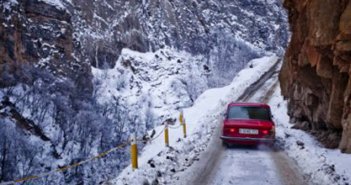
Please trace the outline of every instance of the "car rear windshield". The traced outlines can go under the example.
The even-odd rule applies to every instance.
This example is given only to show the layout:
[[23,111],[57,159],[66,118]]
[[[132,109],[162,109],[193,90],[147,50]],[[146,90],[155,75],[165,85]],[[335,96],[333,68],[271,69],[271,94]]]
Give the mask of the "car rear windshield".
[[228,119],[252,119],[265,120],[270,121],[271,119],[270,112],[269,108],[258,107],[242,106],[233,106],[229,108],[229,110],[227,116]]

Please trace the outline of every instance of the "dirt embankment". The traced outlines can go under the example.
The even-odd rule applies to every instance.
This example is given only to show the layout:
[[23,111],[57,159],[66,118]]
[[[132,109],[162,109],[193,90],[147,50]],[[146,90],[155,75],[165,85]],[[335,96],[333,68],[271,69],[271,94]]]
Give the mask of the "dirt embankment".
[[343,152],[351,153],[351,70],[350,66],[351,56],[351,0],[285,0],[284,5],[287,9],[289,13],[289,21],[291,26],[292,36],[291,41],[286,53],[284,63],[280,75],[280,81],[283,95],[289,100],[289,113],[291,117],[295,119],[296,123],[295,127],[310,131],[328,147],[333,148],[339,147]]

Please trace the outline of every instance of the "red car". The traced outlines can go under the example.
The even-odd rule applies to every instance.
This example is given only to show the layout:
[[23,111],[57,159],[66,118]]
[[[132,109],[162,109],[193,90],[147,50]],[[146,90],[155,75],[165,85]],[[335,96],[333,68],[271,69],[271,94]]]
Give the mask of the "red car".
[[261,103],[229,103],[223,124],[222,136],[220,137],[225,145],[229,143],[230,144],[256,145],[262,143],[273,144],[275,140],[275,125],[272,119],[272,116],[269,105]]

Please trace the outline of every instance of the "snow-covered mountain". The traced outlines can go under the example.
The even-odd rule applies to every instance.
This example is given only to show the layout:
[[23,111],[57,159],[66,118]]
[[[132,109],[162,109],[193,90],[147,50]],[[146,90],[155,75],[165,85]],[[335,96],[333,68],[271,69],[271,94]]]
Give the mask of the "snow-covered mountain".
[[[136,132],[140,137],[148,130],[161,123],[180,109],[192,105],[197,96],[209,87],[221,86],[230,82],[235,75],[251,59],[271,53],[282,54],[289,36],[286,16],[279,0],[202,1],[160,0],[95,1],[90,0],[2,0],[0,6],[0,125],[0,182],[9,181],[28,176],[40,174],[81,161],[114,147],[128,140],[130,132]],[[113,152],[101,159],[93,161],[72,169],[27,182],[31,184],[97,184],[118,175],[121,169],[128,164],[128,147]]]
[[288,26],[286,22],[286,16],[279,0],[264,0],[234,1],[230,0],[222,1],[200,1],[196,0],[188,1],[171,0],[115,1],[73,1],[67,5],[75,7],[73,24],[76,31],[76,36],[81,43],[84,55],[90,56],[92,65],[102,67],[106,62],[109,66],[113,66],[122,49],[126,47],[140,52],[155,51],[168,46],[194,54],[203,54],[207,60],[213,64],[214,76],[221,77],[220,85],[228,84],[234,75],[232,71],[235,65],[237,69],[244,67],[245,62],[260,55],[265,51],[271,51],[282,54],[287,43],[288,37]]

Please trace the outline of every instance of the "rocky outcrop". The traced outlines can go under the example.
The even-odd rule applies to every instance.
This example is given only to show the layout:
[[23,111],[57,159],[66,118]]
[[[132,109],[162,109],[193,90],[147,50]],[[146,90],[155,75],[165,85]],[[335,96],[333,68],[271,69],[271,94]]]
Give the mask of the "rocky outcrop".
[[21,83],[32,85],[34,81],[40,78],[46,78],[38,74],[38,72],[46,72],[56,76],[57,79],[61,78],[68,79],[73,82],[72,94],[78,91],[81,97],[90,97],[93,88],[91,80],[92,78],[90,64],[83,59],[81,49],[74,35],[75,30],[72,21],[72,15],[67,8],[60,4],[49,3],[41,0],[29,0],[27,1],[6,1],[0,5],[0,23],[0,88],[12,86]]
[[285,55],[285,60],[280,74],[280,78],[282,93],[289,101],[289,115],[296,120],[296,127],[302,127],[312,132],[328,147],[334,148],[338,147],[344,152],[351,153],[351,70],[350,66],[351,58],[351,1],[347,0],[305,0],[301,1],[293,0],[285,0],[284,5],[288,10],[291,27],[292,35],[291,41]]
[[[49,139],[42,130],[42,129],[33,123],[33,121],[26,118],[21,115],[16,109],[15,105],[11,102],[10,102],[8,97],[4,97],[4,98],[0,103],[0,117],[10,117],[15,122],[17,127],[21,128],[21,130],[26,131],[30,133],[35,136],[39,137],[41,140],[46,141],[50,141],[50,137]],[[4,110],[7,109],[9,110]]]
[[[0,79],[0,86],[12,85],[19,82],[19,78],[23,80],[22,82],[28,83],[31,79],[24,79],[21,67],[24,64],[36,64],[42,60],[41,64],[43,68],[47,67],[57,72],[61,71],[65,73],[63,76],[69,76],[72,72],[69,67],[74,61],[71,54],[73,50],[71,18],[69,14],[64,10],[37,0],[30,0],[22,2],[12,1],[6,2],[1,6],[0,22],[0,38],[1,42],[0,47],[0,69],[2,76]],[[47,59],[46,63],[43,59]],[[67,62],[62,63],[63,60]]]

